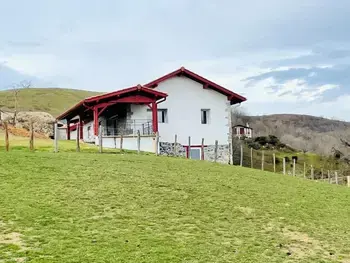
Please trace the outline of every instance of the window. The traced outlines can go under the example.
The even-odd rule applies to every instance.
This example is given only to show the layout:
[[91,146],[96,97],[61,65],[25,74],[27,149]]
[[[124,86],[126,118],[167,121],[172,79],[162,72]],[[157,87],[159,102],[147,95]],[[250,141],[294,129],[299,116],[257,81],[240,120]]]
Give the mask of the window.
[[202,109],[201,112],[201,123],[204,124],[209,124],[209,114],[210,110],[208,109]]
[[[168,110],[166,109],[158,109],[158,123],[167,123],[168,121]],[[148,113],[149,112],[153,111],[151,109],[147,109]]]

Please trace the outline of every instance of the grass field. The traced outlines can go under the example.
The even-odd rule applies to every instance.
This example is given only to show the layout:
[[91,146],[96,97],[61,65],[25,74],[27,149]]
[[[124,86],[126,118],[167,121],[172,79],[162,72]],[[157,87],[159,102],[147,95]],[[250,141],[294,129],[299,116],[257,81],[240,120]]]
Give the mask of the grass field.
[[[47,112],[51,114],[55,117],[62,113],[66,110],[73,106],[84,98],[92,96],[99,94],[100,93],[95,92],[80,90],[69,89],[53,88],[28,88],[20,90],[18,97],[19,109],[26,111],[42,111]],[[9,90],[5,91],[0,91],[0,107],[6,107],[12,109],[14,108],[14,98],[13,91]]]
[[86,146],[83,153],[74,153],[74,142],[65,142],[61,153],[55,154],[48,148],[53,141],[47,140],[37,141],[39,151],[32,153],[20,146],[21,138],[17,138],[16,146],[8,153],[0,149],[0,262],[239,262],[350,262],[350,188],[242,168],[182,159],[132,154],[109,153],[97,154],[94,146]]

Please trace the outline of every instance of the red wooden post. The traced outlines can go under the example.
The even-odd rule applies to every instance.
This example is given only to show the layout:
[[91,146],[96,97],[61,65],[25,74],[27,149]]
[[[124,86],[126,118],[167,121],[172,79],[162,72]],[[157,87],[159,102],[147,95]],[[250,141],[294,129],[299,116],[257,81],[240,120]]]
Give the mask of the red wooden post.
[[67,120],[67,140],[70,140],[70,120]]
[[153,131],[154,133],[158,132],[158,113],[157,104],[156,102],[152,102],[152,117]]
[[98,134],[98,128],[99,130],[98,123],[98,109],[96,106],[93,110],[94,130],[94,135],[97,136]]

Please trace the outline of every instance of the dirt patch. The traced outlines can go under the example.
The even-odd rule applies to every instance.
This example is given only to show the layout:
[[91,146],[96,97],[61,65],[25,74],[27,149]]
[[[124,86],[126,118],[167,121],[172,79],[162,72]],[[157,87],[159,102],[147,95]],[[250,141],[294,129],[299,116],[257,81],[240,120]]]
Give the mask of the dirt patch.
[[250,216],[254,211],[254,209],[249,207],[245,207],[237,206],[238,207],[234,207],[244,214],[248,216]]
[[21,248],[24,248],[24,245],[22,241],[22,235],[20,233],[14,232],[10,232],[12,233],[2,234],[0,232],[0,244],[12,244],[17,246]]

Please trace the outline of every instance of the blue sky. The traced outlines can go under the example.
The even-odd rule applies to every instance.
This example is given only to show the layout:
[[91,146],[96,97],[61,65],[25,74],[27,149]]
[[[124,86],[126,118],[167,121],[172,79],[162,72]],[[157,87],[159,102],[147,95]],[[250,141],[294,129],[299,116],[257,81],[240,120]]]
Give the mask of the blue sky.
[[57,87],[105,91],[111,91],[146,82],[183,66],[247,97],[248,101],[242,105],[249,114],[300,113],[346,120],[350,121],[350,36],[350,1],[344,0],[264,0],[221,0],[213,1],[179,0],[175,1],[157,0],[120,1],[116,0],[54,0],[50,1],[38,0],[0,0],[0,90],[24,80],[31,80],[36,87]]

